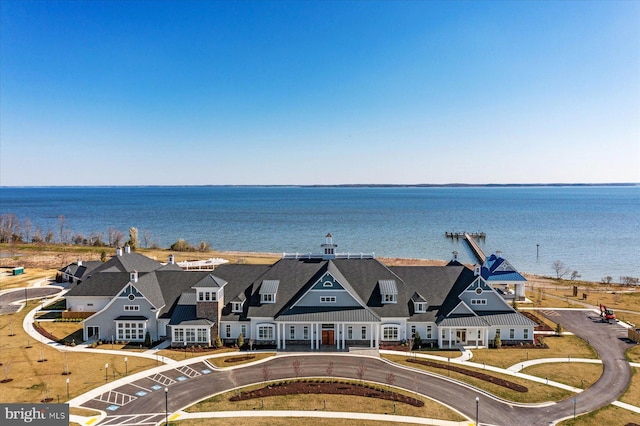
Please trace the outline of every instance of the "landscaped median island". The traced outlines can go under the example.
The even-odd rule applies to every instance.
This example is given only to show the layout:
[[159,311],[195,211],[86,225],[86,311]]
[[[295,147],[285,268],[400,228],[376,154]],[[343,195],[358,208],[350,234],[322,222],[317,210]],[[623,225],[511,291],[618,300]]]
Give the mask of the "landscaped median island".
[[193,412],[263,410],[350,412],[359,412],[381,414],[393,414],[456,421],[464,421],[464,417],[450,409],[432,400],[414,393],[383,385],[360,381],[323,378],[308,378],[310,379],[288,380],[251,386],[216,395],[191,406],[184,411]]
[[585,389],[593,385],[600,377],[603,371],[603,366],[601,363],[597,364],[587,363],[570,363],[563,362],[561,363],[547,363],[530,366],[520,372],[541,378],[547,378],[551,381],[562,383],[580,389]]
[[[453,370],[453,364],[451,370],[447,369],[448,365],[447,361],[441,362],[435,361],[440,365],[436,367],[416,363],[414,358],[402,355],[383,355],[384,359],[412,368],[417,368],[469,384],[504,399],[516,402],[531,403],[536,403],[552,401],[558,401],[574,395],[572,392],[521,378],[516,375],[501,374],[480,368],[476,368],[463,364],[462,368],[470,372],[475,372],[482,373],[495,378],[492,382],[462,373]],[[516,391],[508,388],[502,385],[503,382],[511,382],[527,389],[527,392]]]
[[223,368],[236,366],[254,362],[258,361],[275,356],[275,352],[259,352],[257,353],[239,353],[235,355],[231,356],[223,357],[212,357],[207,359],[208,362],[216,367]]

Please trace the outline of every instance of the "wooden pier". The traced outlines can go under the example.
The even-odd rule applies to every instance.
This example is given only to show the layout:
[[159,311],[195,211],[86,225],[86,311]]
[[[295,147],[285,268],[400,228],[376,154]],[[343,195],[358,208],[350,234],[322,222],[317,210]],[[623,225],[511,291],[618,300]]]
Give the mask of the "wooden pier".
[[464,233],[464,237],[470,248],[478,260],[481,265],[485,262],[486,258],[486,256],[474,238],[473,234]]
[[482,239],[484,240],[486,237],[486,233],[482,232],[473,233],[461,232],[445,232],[445,237],[455,239],[466,238],[467,235],[473,237],[473,238]]

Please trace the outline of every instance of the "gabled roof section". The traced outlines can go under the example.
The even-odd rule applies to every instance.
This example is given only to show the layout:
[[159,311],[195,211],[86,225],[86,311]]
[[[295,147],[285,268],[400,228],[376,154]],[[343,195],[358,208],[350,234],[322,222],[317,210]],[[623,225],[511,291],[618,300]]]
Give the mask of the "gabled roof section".
[[278,288],[280,284],[280,280],[263,280],[261,285],[260,288],[259,293],[260,295],[267,294],[276,294],[278,290]]
[[224,287],[227,283],[227,281],[211,274],[209,274],[192,286],[195,288],[220,288]]
[[414,292],[412,296],[411,295],[411,300],[415,303],[427,303],[427,300],[417,292]]
[[113,273],[94,274],[86,280],[72,288],[65,296],[105,296],[114,297],[118,295],[126,285],[129,282],[130,276],[128,272],[117,272]]
[[243,303],[248,299],[244,293],[240,293],[232,299],[231,298],[230,302]]
[[510,281],[521,282],[526,280],[509,262],[493,253],[492,255],[487,258],[481,269],[481,276],[487,281]]
[[451,310],[447,316],[458,315],[469,315],[476,316],[476,312],[473,311],[464,301],[460,301],[460,303],[452,310]]
[[131,272],[135,270],[141,273],[154,271],[161,268],[163,264],[138,253],[132,252],[130,253],[124,253],[121,255],[114,256],[106,262],[96,268],[92,273],[107,272]]

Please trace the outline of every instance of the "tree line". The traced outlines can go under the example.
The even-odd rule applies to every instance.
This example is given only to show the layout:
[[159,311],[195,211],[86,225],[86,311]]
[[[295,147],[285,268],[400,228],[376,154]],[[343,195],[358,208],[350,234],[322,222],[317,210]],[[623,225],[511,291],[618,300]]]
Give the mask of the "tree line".
[[[68,244],[101,247],[121,247],[128,244],[133,250],[140,248],[147,248],[156,249],[161,248],[153,241],[151,232],[147,230],[140,231],[135,227],[130,227],[128,241],[124,232],[112,227],[107,228],[106,236],[103,232],[93,232],[87,235],[80,232],[74,232],[63,215],[58,215],[55,229],[47,229],[46,231],[39,227],[34,227],[31,221],[28,217],[21,221],[14,213],[0,214],[0,243]],[[170,246],[171,250],[178,251],[195,251],[208,252],[211,247],[209,243],[202,241],[195,247],[181,238]]]

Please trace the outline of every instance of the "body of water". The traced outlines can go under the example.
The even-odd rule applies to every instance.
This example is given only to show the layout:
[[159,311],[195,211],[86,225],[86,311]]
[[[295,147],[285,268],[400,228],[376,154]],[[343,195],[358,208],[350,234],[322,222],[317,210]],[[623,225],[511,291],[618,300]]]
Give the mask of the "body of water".
[[373,252],[380,257],[405,257],[449,260],[454,249],[460,252],[463,261],[471,261],[471,255],[463,242],[444,238],[445,231],[486,232],[486,240],[479,243],[487,254],[499,250],[518,270],[553,276],[552,262],[558,259],[587,279],[597,281],[608,274],[616,281],[622,276],[640,277],[640,186],[571,187],[177,187],[108,187],[0,188],[0,214],[15,214],[22,223],[28,217],[33,232],[39,227],[45,234],[49,229],[59,236],[58,216],[63,216],[67,234],[102,233],[106,242],[108,228],[118,229],[128,238],[128,229],[132,226],[150,234],[153,242],[166,248],[181,237],[195,245],[204,240],[219,250],[316,253],[327,232],[331,232],[340,252]]

